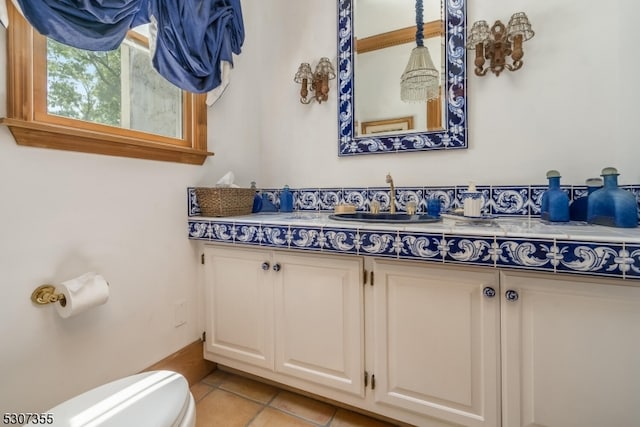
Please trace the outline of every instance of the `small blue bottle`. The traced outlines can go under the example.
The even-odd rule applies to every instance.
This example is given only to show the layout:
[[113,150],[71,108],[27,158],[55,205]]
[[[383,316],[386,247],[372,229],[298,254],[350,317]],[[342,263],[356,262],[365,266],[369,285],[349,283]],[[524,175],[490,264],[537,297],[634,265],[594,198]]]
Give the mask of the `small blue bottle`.
[[252,213],[257,213],[261,211],[262,207],[262,198],[260,194],[259,190],[257,190],[255,181],[251,181],[251,189],[255,190],[255,194],[252,209]]
[[625,228],[632,228],[638,226],[638,205],[635,196],[631,192],[618,188],[618,172],[616,168],[610,167],[602,169],[602,174],[604,185],[601,189],[594,191],[590,196],[588,202],[588,208],[587,221],[594,224]]
[[602,187],[602,178],[590,178],[586,180],[587,189],[587,193],[585,196],[579,197],[573,200],[570,205],[570,219],[573,221],[587,221],[588,199],[591,194]]
[[427,214],[436,218],[440,217],[442,202],[438,197],[433,197],[429,199],[428,198],[427,209]]
[[288,185],[286,184],[280,193],[280,212],[293,212],[293,195],[290,190]]
[[543,194],[541,204],[541,219],[553,222],[567,222],[570,220],[569,209],[569,197],[560,187],[560,180],[561,176],[559,172],[555,170],[549,170],[546,175],[549,183],[548,188]]

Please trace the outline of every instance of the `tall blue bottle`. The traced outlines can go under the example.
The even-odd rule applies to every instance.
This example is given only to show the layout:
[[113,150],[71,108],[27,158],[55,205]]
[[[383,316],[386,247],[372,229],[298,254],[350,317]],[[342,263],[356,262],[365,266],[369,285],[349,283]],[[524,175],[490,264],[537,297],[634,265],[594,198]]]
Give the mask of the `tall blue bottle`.
[[607,167],[602,170],[602,175],[604,183],[603,188],[593,192],[589,198],[588,207],[587,221],[591,223],[615,227],[630,228],[638,226],[638,205],[635,196],[631,192],[618,188],[618,170],[612,167]]
[[602,178],[590,178],[586,180],[587,189],[587,193],[585,196],[579,197],[573,200],[570,205],[570,219],[573,221],[587,221],[588,199],[592,193],[602,187]]
[[541,219],[554,222],[567,222],[570,220],[569,209],[569,197],[564,191],[560,189],[560,180],[561,176],[559,172],[555,170],[551,170],[547,172],[546,176],[548,180],[548,190],[545,191],[542,197],[541,204]]
[[290,190],[288,185],[286,184],[280,193],[280,212],[293,212],[293,195]]

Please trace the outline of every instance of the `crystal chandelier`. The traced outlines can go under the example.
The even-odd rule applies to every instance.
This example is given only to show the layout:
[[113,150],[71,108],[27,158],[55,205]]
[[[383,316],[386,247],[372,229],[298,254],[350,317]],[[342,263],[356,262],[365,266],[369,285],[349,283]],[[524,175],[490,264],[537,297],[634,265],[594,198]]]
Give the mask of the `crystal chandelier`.
[[439,82],[439,72],[435,67],[428,49],[423,42],[423,5],[422,0],[416,0],[416,46],[412,51],[407,65],[404,72],[401,77],[401,100],[407,102],[422,102],[431,100],[436,98],[440,95]]

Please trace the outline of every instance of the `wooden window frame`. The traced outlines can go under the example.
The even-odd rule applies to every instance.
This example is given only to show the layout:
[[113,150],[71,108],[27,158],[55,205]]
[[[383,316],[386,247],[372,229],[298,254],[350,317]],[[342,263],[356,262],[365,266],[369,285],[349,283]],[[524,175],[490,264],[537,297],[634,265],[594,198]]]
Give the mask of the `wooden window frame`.
[[10,24],[7,30],[7,117],[0,119],[0,123],[8,126],[16,141],[20,145],[108,155],[202,165],[211,152],[207,151],[207,119],[206,94],[194,94],[183,90],[183,138],[171,138],[138,131],[93,123],[46,114],[46,38],[38,33],[9,2],[8,7]]

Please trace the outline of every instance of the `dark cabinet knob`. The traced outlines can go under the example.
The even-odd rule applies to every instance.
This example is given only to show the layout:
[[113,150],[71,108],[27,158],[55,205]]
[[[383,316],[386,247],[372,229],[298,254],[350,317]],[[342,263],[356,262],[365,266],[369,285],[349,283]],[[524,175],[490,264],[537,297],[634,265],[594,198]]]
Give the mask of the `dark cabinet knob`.
[[483,295],[486,297],[491,298],[495,297],[496,293],[495,289],[492,287],[488,286],[483,288]]
[[265,271],[269,270],[270,266],[271,265],[267,262],[263,262],[261,266],[261,268]]
[[277,263],[273,265],[273,270],[277,272],[281,270],[281,265],[278,263]]
[[513,290],[507,290],[505,293],[505,297],[507,301],[516,301],[519,299],[519,295],[517,291]]

